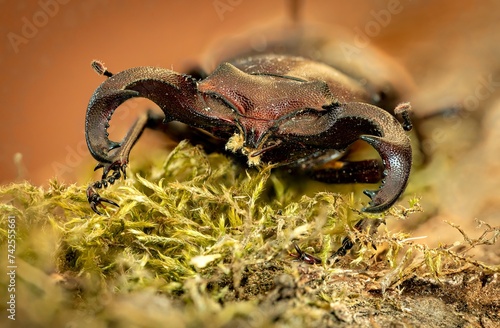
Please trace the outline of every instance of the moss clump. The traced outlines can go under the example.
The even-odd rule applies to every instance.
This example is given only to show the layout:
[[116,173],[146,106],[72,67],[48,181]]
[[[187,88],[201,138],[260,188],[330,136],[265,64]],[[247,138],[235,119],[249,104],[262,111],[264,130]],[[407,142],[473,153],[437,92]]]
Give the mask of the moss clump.
[[[463,242],[434,249],[416,243],[406,234],[383,231],[378,234],[370,233],[370,227],[376,227],[387,218],[406,219],[412,212],[419,211],[418,201],[412,200],[408,209],[398,206],[380,215],[368,215],[355,210],[359,207],[352,198],[327,191],[304,193],[306,180],[291,179],[283,172],[271,172],[271,166],[259,170],[245,169],[221,154],[206,155],[201,149],[183,142],[174,150],[155,162],[136,163],[135,175],[102,192],[103,197],[118,200],[121,208],[105,210],[108,215],[100,216],[92,213],[85,197],[86,186],[64,185],[52,180],[48,191],[26,183],[3,186],[0,191],[2,219],[0,229],[1,251],[6,254],[8,217],[15,217],[18,306],[18,318],[26,323],[43,326],[49,324],[141,326],[146,327],[166,324],[182,327],[194,326],[231,327],[244,323],[254,326],[301,326],[352,325],[358,313],[379,312],[378,324],[400,320],[421,322],[419,318],[408,318],[404,307],[424,308],[423,302],[406,305],[402,290],[423,281],[444,286],[458,275],[477,276],[486,281],[498,273],[499,267],[474,261],[466,256],[467,247],[495,242],[499,234],[499,228],[486,226],[484,235],[474,241],[465,236]],[[328,258],[347,234],[358,242],[351,254],[334,263]],[[297,242],[303,250],[321,258],[324,264],[313,266],[294,260],[292,242]],[[474,303],[473,309],[495,305],[499,298],[480,304]],[[367,222],[361,231],[351,228],[360,220]],[[450,322],[460,324],[464,322],[461,316],[448,317]],[[365,314],[360,323],[370,323],[373,317]],[[7,289],[7,281],[2,278],[0,288]],[[441,302],[444,310],[449,312],[450,308]]]

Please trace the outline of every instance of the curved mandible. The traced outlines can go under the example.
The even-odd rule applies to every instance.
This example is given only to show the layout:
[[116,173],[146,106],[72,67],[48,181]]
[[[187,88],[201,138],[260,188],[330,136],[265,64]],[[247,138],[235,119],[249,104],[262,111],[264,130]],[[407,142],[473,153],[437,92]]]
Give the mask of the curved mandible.
[[196,82],[192,77],[169,70],[155,67],[135,67],[113,75],[105,70],[100,73],[109,77],[95,91],[89,103],[86,115],[85,130],[87,145],[92,155],[101,165],[113,163],[116,154],[112,150],[126,144],[132,146],[141,134],[128,135],[119,143],[109,140],[107,130],[112,115],[117,107],[127,100],[134,97],[143,97],[151,100],[161,107],[166,116],[166,120],[172,120],[187,121],[192,120],[192,108],[200,107]]
[[[98,214],[102,214],[98,208],[106,203],[118,206],[114,201],[101,197],[96,190],[112,184],[123,175],[125,177],[126,168],[130,151],[146,127],[156,124],[162,120],[176,120],[186,123],[196,123],[200,120],[199,116],[194,115],[197,108],[201,108],[203,103],[198,94],[196,81],[192,77],[161,68],[149,67],[140,67],[129,69],[114,75],[107,70],[101,62],[95,61],[91,65],[99,74],[110,77],[96,89],[89,103],[86,115],[85,133],[88,147],[93,157],[99,162],[96,169],[103,168],[102,179],[93,183],[87,188],[87,198],[92,209]],[[151,100],[161,107],[166,117],[148,111],[139,117],[120,143],[109,140],[107,130],[111,117],[118,106],[127,100],[134,97],[143,97]]]
[[371,213],[381,212],[393,205],[404,191],[407,185],[412,165],[412,151],[410,139],[404,131],[412,129],[408,114],[411,108],[409,103],[402,103],[396,107],[395,113],[402,116],[404,121],[402,125],[393,115],[375,106],[364,103],[350,103],[341,106],[346,110],[339,117],[354,116],[359,120],[365,121],[370,124],[376,133],[372,134],[363,134],[359,137],[374,147],[381,156],[384,168],[383,173],[383,180],[378,190],[365,190],[364,192],[371,200],[370,205],[362,210]]

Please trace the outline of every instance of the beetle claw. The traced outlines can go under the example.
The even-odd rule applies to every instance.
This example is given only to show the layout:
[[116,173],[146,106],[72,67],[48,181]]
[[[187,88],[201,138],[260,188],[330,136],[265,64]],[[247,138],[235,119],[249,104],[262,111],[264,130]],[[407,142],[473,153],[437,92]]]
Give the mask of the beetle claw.
[[95,188],[99,188],[99,185],[102,185],[101,181],[97,181],[97,182],[87,188],[87,193],[86,191],[88,201],[92,210],[96,213],[100,215],[104,215],[103,214],[102,212],[98,210],[98,206],[101,206],[105,208],[105,205],[102,203],[107,203],[114,206],[119,207],[120,207],[117,203],[111,200],[104,198],[102,198],[96,190]]
[[103,213],[98,210],[97,207],[98,204],[97,204],[93,202],[91,202],[90,205],[91,209],[97,214],[99,215],[103,215]]
[[117,207],[119,207],[119,205],[115,202],[111,200],[104,198],[100,197],[100,196],[96,190],[95,191],[94,185],[92,185],[88,187],[87,192],[87,198],[91,208],[94,212],[100,215],[104,214],[98,210],[98,206],[101,206],[105,208],[105,205],[102,203],[107,203]]
[[[111,164],[105,164],[99,163],[96,168],[104,168],[103,174],[101,180],[95,182],[87,188],[87,192],[86,192],[88,201],[93,211],[100,215],[104,214],[98,210],[98,206],[106,207],[103,203],[107,203],[114,206],[119,207],[117,203],[111,200],[104,198],[100,196],[96,189],[104,188],[112,184],[123,175],[125,179],[126,165],[119,162],[115,162]],[[110,170],[114,172],[110,176],[109,174]]]

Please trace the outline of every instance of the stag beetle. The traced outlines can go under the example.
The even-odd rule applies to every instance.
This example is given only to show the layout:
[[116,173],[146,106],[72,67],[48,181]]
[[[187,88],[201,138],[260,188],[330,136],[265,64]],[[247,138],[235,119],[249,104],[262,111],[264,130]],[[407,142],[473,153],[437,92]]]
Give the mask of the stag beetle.
[[[412,149],[405,131],[411,129],[408,103],[394,104],[391,110],[383,100],[397,98],[384,86],[383,90],[359,73],[347,74],[345,67],[338,68],[319,61],[296,47],[305,45],[295,39],[293,43],[282,42],[279,47],[250,52],[235,58],[222,61],[211,74],[184,74],[158,67],[135,67],[113,75],[97,60],[91,64],[98,73],[108,77],[95,91],[89,102],[85,123],[86,141],[91,154],[99,163],[96,168],[103,168],[102,179],[91,184],[87,190],[87,197],[92,209],[100,215],[99,207],[107,203],[118,206],[114,201],[100,197],[96,189],[112,184],[124,174],[129,160],[129,153],[145,128],[154,126],[159,122],[179,121],[194,129],[200,129],[225,142],[225,150],[245,156],[250,167],[268,163],[309,172],[312,178],[330,183],[381,183],[379,189],[363,191],[372,200],[363,210],[367,212],[382,212],[393,205],[406,187],[412,163]],[[143,97],[152,100],[162,109],[164,117],[149,111],[138,119],[121,142],[109,141],[107,130],[113,111],[126,100],[135,97]],[[346,161],[343,157],[357,140],[363,140],[380,153],[381,160]],[[335,165],[321,168],[324,164],[335,160]]]

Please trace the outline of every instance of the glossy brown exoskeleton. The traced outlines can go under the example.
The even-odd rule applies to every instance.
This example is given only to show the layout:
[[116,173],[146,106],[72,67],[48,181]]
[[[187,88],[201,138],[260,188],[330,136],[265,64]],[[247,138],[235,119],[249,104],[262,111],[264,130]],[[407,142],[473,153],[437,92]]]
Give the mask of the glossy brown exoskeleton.
[[[409,138],[404,131],[411,128],[408,116],[409,104],[405,103],[389,108],[385,100],[395,98],[385,84],[383,90],[373,83],[373,77],[364,77],[357,73],[351,75],[345,67],[337,69],[335,63],[328,65],[302,51],[286,51],[296,44],[267,53],[252,52],[238,58],[224,61],[210,74],[188,75],[157,67],[139,67],[128,69],[114,75],[108,72],[100,62],[93,62],[94,69],[109,78],[95,90],[88,106],[85,125],[87,145],[92,155],[104,170],[101,180],[94,183],[87,190],[88,201],[95,212],[100,213],[97,207],[105,202],[118,206],[115,202],[100,197],[96,189],[112,184],[125,173],[130,151],[145,127],[154,126],[160,119],[165,122],[179,121],[193,128],[204,130],[220,140],[226,140],[226,150],[246,156],[249,165],[272,163],[303,171],[308,171],[313,178],[332,183],[374,183],[382,181],[378,190],[365,190],[371,201],[365,212],[381,212],[393,205],[406,187],[412,163],[412,151]],[[160,106],[165,117],[148,112],[138,119],[121,142],[114,142],[108,139],[107,128],[114,110],[129,98],[146,97]],[[341,159],[356,140],[363,140],[377,150],[382,160],[371,159],[352,163]],[[337,161],[335,166],[317,168],[333,159]],[[403,116],[403,123],[399,122],[391,112]]]

